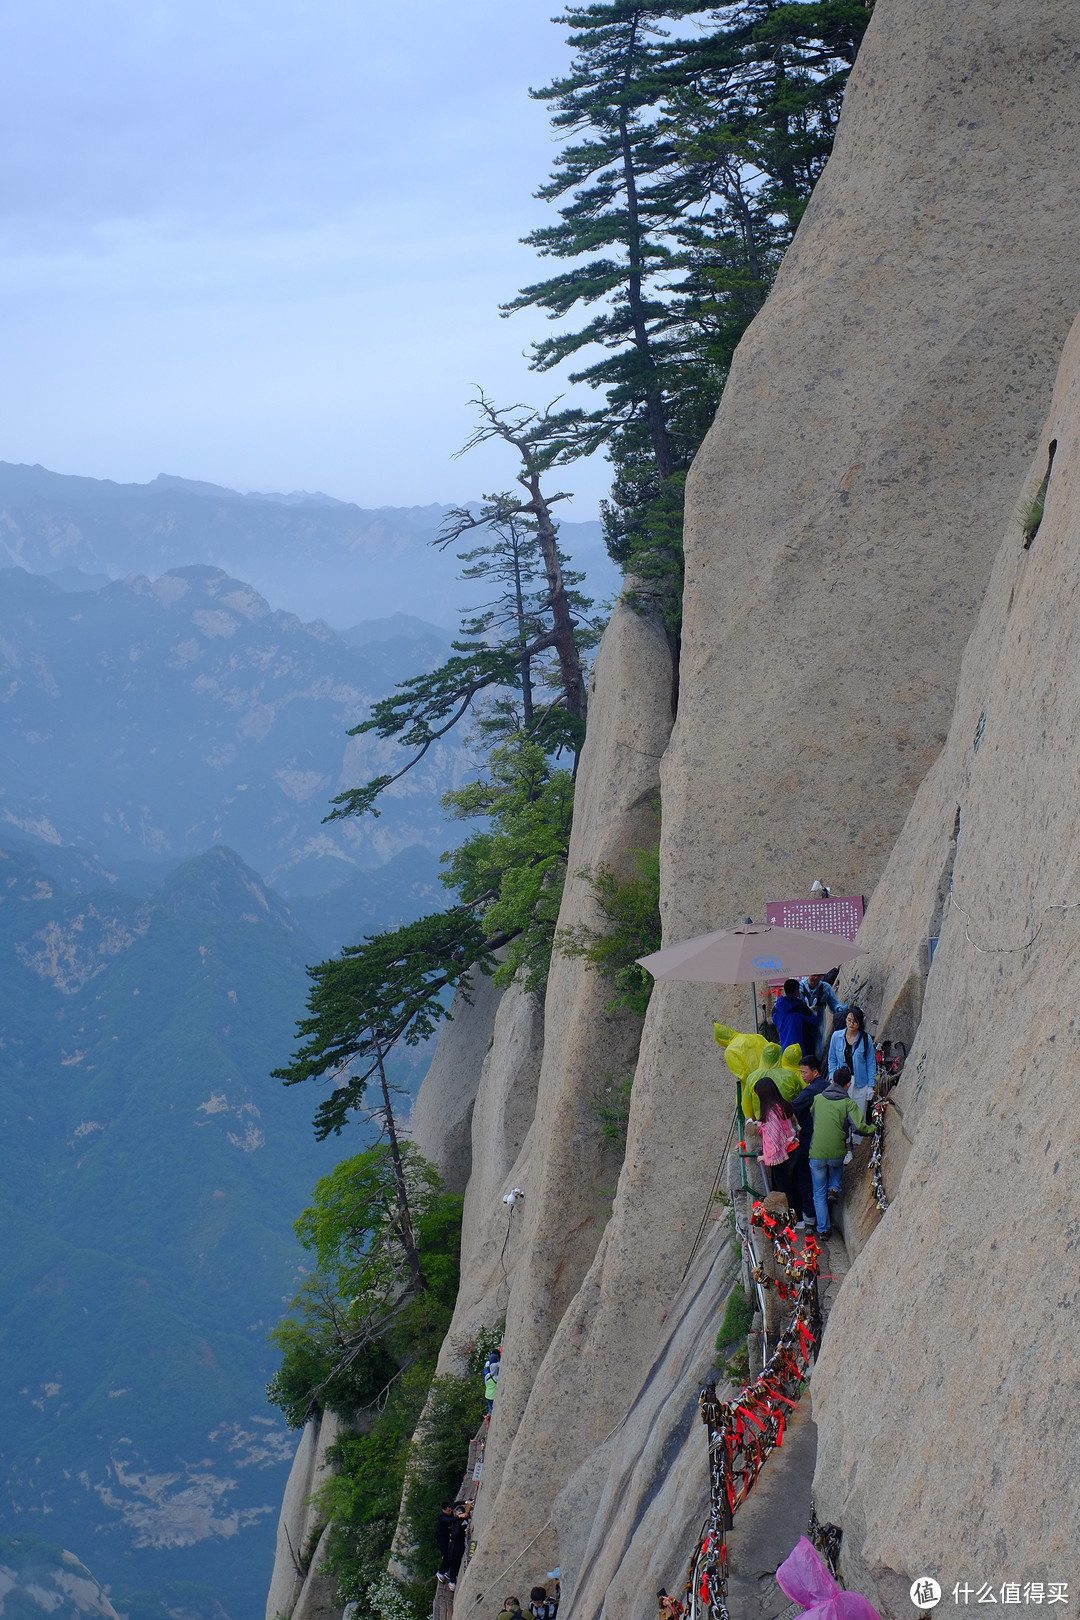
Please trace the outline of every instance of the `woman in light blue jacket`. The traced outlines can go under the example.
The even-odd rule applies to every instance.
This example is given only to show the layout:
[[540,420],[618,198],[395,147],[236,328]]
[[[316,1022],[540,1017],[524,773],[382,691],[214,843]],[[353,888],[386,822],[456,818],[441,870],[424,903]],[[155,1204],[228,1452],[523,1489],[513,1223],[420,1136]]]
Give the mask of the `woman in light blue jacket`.
[[844,1028],[835,1030],[829,1043],[828,1070],[830,1079],[839,1068],[848,1067],[853,1078],[850,1096],[864,1114],[867,1112],[876,1077],[876,1052],[874,1043],[865,1028],[864,1014],[858,1006],[851,1005],[847,1008]]

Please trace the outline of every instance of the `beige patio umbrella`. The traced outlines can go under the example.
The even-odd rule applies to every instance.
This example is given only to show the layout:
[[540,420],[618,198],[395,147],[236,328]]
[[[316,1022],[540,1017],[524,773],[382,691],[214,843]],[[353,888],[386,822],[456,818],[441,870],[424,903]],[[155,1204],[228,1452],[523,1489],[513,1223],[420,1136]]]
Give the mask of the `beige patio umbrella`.
[[637,960],[656,980],[682,980],[733,985],[747,983],[754,985],[754,1030],[757,1026],[756,980],[796,978],[812,973],[823,973],[861,954],[858,945],[841,936],[776,926],[747,923],[737,928],[722,929],[672,945]]

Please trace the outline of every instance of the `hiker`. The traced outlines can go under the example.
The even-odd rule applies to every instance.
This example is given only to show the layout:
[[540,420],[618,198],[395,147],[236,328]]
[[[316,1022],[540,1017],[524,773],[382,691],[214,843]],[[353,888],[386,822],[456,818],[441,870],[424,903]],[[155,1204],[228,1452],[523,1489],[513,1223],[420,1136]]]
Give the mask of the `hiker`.
[[865,1019],[862,1009],[855,1005],[846,1008],[845,1026],[834,1032],[829,1045],[828,1069],[830,1078],[843,1066],[847,1068],[853,1078],[851,1097],[858,1107],[865,1112],[873,1093],[876,1077],[876,1049],[865,1027]]
[[530,1591],[529,1611],[535,1620],[554,1620],[557,1614],[558,1604],[549,1598],[545,1586],[534,1586]]
[[502,1346],[500,1345],[490,1353],[483,1366],[484,1390],[487,1414],[491,1414],[501,1365]]
[[802,1052],[816,1051],[819,1030],[817,1016],[801,998],[799,980],[790,977],[784,983],[783,994],[776,999],[773,1008],[773,1020],[779,1033],[779,1043],[782,1049],[797,1043]]
[[799,1068],[804,1088],[790,1100],[799,1132],[799,1146],[794,1157],[793,1178],[797,1211],[804,1219],[806,1227],[812,1230],[816,1224],[813,1186],[809,1165],[810,1148],[813,1131],[812,1103],[814,1098],[824,1092],[829,1081],[821,1073],[820,1062],[816,1056],[809,1054],[801,1060]]
[[[794,1156],[799,1144],[799,1135],[791,1105],[785,1100],[774,1081],[766,1076],[756,1082],[755,1089],[759,1103],[762,1151],[757,1157],[764,1166],[772,1191],[784,1194],[793,1206],[795,1197],[793,1184]],[[803,1222],[800,1218],[797,1223],[802,1226]]]
[[[450,1591],[455,1591],[458,1574],[464,1557],[468,1539],[468,1504],[459,1501],[452,1505],[450,1518],[446,1533],[447,1547],[435,1576],[439,1583],[446,1582]],[[440,1533],[437,1525],[437,1540]]]
[[435,1528],[435,1542],[440,1555],[440,1561],[437,1572],[437,1578],[440,1582],[449,1577],[447,1568],[454,1503],[450,1501],[444,1501],[441,1506]]
[[498,1620],[523,1620],[523,1615],[519,1599],[515,1596],[510,1596],[504,1599],[502,1608],[499,1613]]
[[866,1123],[861,1111],[849,1095],[851,1072],[841,1065],[834,1073],[825,1089],[813,1098],[811,1105],[813,1127],[809,1156],[809,1163],[813,1189],[818,1241],[827,1238],[831,1232],[831,1204],[839,1198],[848,1124],[861,1135],[873,1135],[874,1127]]
[[818,1024],[818,1037],[815,1054],[820,1062],[824,1060],[827,1035],[827,1012],[832,1014],[832,1028],[836,1027],[839,1020],[846,1011],[845,1005],[841,1004],[832,983],[825,976],[814,973],[799,980],[802,999],[814,1014]]
[[661,1588],[657,1590],[658,1612],[658,1620],[683,1620],[684,1606],[677,1598],[667,1593],[666,1589]]

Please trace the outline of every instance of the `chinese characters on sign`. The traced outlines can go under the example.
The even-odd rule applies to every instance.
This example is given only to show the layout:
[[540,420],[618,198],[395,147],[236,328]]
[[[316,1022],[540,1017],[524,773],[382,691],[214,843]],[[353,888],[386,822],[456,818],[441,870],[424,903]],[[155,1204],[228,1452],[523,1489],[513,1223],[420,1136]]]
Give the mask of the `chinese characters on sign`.
[[769,925],[801,929],[812,932],[831,933],[853,942],[864,913],[863,896],[831,897],[820,899],[806,899],[782,902],[767,902],[767,921]]

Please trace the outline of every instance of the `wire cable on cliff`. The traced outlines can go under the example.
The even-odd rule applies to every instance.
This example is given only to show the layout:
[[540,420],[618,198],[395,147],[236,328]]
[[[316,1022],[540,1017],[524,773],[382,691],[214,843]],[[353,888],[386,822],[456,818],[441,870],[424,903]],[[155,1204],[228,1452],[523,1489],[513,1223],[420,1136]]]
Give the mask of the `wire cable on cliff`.
[[[1045,914],[1030,937],[1022,944],[1006,947],[980,945],[972,938],[969,927],[965,927],[965,938],[979,954],[1011,954],[1020,953],[1030,948],[1039,937],[1045,925]],[[1049,903],[1042,908],[1044,913],[1053,910],[1080,909],[1080,901],[1070,903]],[[970,924],[972,920],[968,912],[960,905],[951,889],[948,896],[950,906],[954,907],[965,920],[965,924]]]
[[734,1113],[732,1120],[701,1221],[680,1280],[685,1281],[694,1258],[707,1228],[710,1214],[720,1188],[731,1145],[738,1122],[738,1114]]

